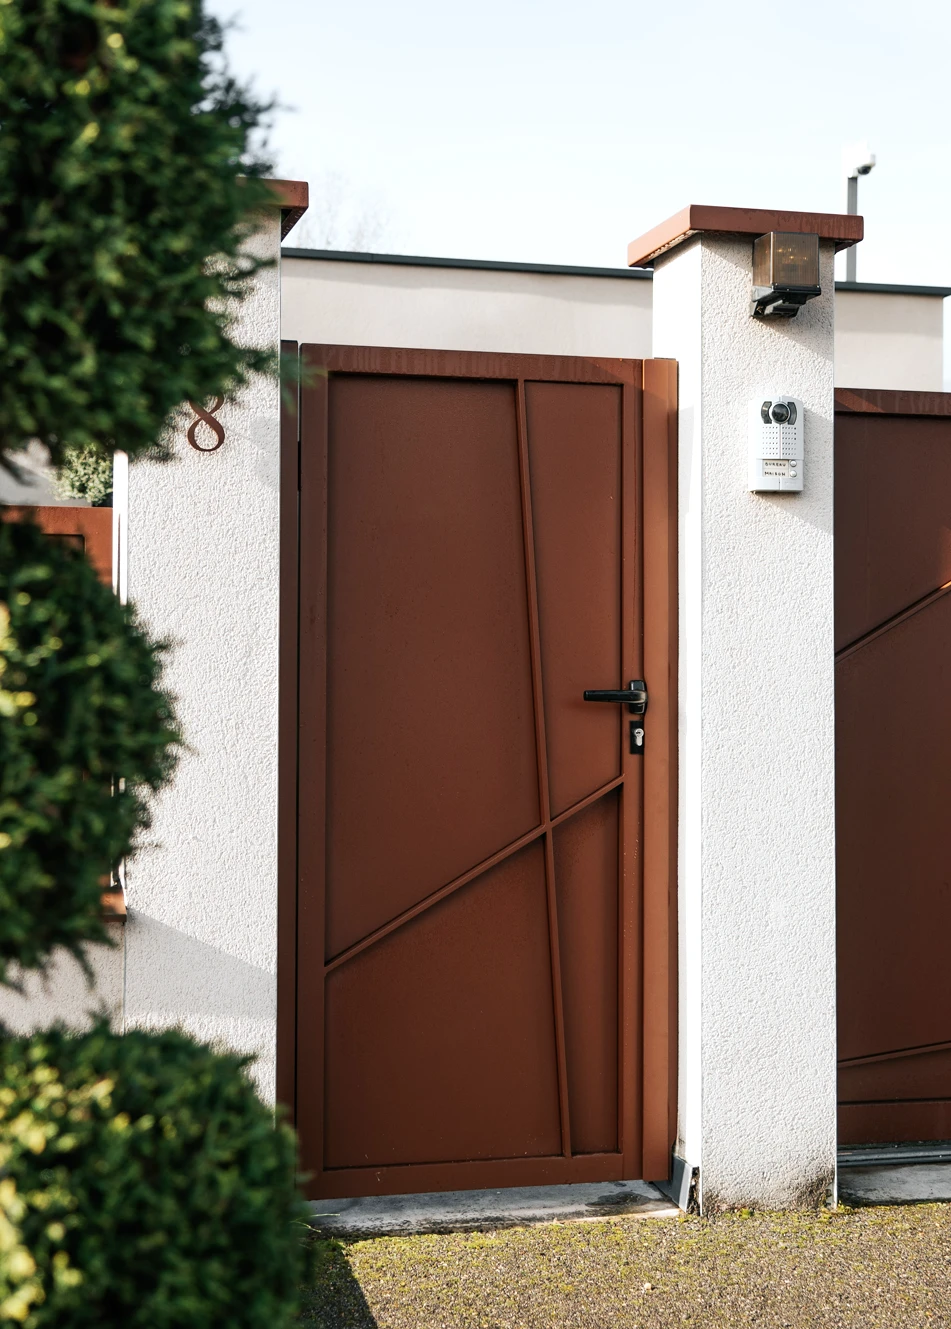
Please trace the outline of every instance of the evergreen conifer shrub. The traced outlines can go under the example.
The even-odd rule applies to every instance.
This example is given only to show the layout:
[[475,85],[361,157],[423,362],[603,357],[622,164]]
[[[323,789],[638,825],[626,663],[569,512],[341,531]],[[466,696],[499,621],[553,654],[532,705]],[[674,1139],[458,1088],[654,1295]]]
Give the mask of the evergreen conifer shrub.
[[58,465],[68,448],[124,449],[131,457],[156,448],[165,423],[183,402],[234,392],[255,372],[272,368],[272,352],[240,344],[233,337],[237,308],[264,262],[241,248],[273,196],[262,178],[270,167],[252,143],[270,109],[231,77],[222,61],[222,28],[195,0],[1,0],[0,13],[0,455],[39,438]]
[[115,1034],[104,1023],[81,1035],[56,1028],[31,1037],[0,1040],[0,1323],[37,1329],[286,1329],[293,1321],[307,1267],[303,1205],[296,1190],[294,1136],[258,1098],[245,1073],[248,1058],[216,1052],[177,1031]]
[[114,464],[112,455],[97,448],[87,447],[76,449],[67,449],[55,474],[55,488],[60,498],[84,500],[93,506],[111,505],[113,482]]
[[151,640],[134,615],[98,578],[82,552],[26,522],[0,521],[0,982],[14,960],[26,969],[43,968],[57,945],[82,958],[81,943],[107,939],[101,916],[102,880],[133,847],[137,834],[149,824],[148,797],[168,782],[175,766],[178,735],[170,701],[161,686],[164,646]]
[[[273,369],[273,352],[235,341],[235,317],[264,261],[246,244],[274,197],[262,177],[270,168],[251,142],[269,110],[227,74],[220,26],[194,0],[0,0],[0,465],[33,440],[42,442],[74,491],[102,499],[112,453],[162,455],[162,431],[183,403],[232,394],[254,374]],[[254,1092],[243,1056],[218,1053],[179,1031],[117,1034],[101,1023],[82,1035],[57,1028],[25,1038],[0,1029],[0,1325],[42,1329],[287,1329],[305,1271],[303,1214],[295,1183],[295,1139]],[[149,823],[149,801],[172,776],[179,740],[173,709],[162,687],[163,648],[97,578],[82,553],[26,524],[0,521],[0,982],[12,965],[41,970],[59,945],[82,957],[82,943],[106,939],[100,916],[101,881]]]

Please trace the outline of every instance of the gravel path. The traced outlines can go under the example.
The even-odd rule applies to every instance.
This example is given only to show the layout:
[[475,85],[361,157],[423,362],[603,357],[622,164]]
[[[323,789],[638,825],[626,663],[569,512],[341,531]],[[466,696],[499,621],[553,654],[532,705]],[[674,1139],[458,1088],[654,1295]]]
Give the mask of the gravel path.
[[346,1243],[321,1243],[321,1268],[302,1323],[322,1329],[578,1329],[673,1329],[679,1326],[721,1326],[731,1329],[816,1329],[854,1325],[855,1329],[919,1329],[951,1325],[951,1204],[841,1211],[826,1215],[783,1213],[730,1214],[713,1219],[635,1219],[548,1225],[491,1232],[379,1239]]

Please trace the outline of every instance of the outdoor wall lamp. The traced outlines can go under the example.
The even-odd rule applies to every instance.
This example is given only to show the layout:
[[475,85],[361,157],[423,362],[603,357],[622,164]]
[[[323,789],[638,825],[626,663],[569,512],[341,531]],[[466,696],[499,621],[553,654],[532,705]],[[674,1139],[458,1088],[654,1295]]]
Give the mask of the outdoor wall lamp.
[[758,318],[769,316],[793,318],[807,301],[821,294],[819,282],[819,235],[782,232],[770,232],[755,239],[753,247],[753,283],[751,315]]

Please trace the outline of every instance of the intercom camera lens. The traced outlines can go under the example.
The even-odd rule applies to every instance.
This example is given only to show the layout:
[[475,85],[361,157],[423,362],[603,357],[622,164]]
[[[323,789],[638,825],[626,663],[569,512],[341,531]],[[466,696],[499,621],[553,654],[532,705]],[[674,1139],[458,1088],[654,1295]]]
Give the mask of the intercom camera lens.
[[775,423],[782,424],[786,423],[790,417],[790,409],[788,405],[784,403],[775,403],[772,407],[770,413],[772,419]]

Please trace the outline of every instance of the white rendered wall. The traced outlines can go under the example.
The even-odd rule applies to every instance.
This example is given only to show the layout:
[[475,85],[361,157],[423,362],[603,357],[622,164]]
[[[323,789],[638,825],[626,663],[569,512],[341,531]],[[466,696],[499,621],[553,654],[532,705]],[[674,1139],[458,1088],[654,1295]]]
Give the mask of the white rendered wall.
[[[654,349],[680,363],[679,557],[680,561],[680,1149],[690,1164],[700,1166],[703,1207],[743,1204],[775,1206],[815,1201],[833,1184],[836,1152],[833,596],[833,312],[831,244],[822,245],[822,297],[809,303],[794,321],[750,319],[751,244],[726,237],[703,236],[658,261],[654,280]],[[747,402],[774,392],[797,395],[806,405],[804,493],[760,496],[747,490]]]
[[124,924],[110,921],[105,927],[114,946],[94,945],[84,948],[93,976],[93,986],[89,984],[79,964],[65,951],[58,952],[45,979],[34,973],[24,973],[22,993],[0,986],[0,1024],[19,1034],[46,1028],[59,1020],[72,1028],[85,1028],[93,1016],[104,1012],[121,1022],[124,969]]
[[[223,446],[207,454],[192,449],[181,430],[174,441],[174,461],[164,464],[133,462],[128,473],[128,595],[155,634],[174,643],[166,676],[190,750],[183,758],[173,785],[158,798],[149,842],[127,866],[126,1024],[156,1027],[181,1024],[197,1035],[257,1055],[255,1074],[264,1095],[273,1098],[276,1004],[278,600],[279,540],[279,390],[275,381],[261,380],[217,414],[226,431]],[[242,307],[240,337],[251,345],[278,347],[280,309],[279,270],[276,265],[262,274],[255,290]],[[280,217],[276,208],[255,243],[263,254],[278,258]],[[198,441],[214,441],[206,430]]]
[[836,360],[835,382],[839,387],[943,391],[943,301],[942,297],[889,293],[838,291],[836,298],[835,356]]
[[282,337],[301,342],[521,353],[645,358],[651,354],[651,282],[629,276],[603,277],[291,258],[282,263]]
[[[652,285],[650,280],[361,262],[288,257],[282,264],[282,336],[293,341],[482,351],[647,358],[652,354]],[[943,302],[940,297],[842,290],[836,295],[835,380],[837,386],[940,391],[943,383]]]

